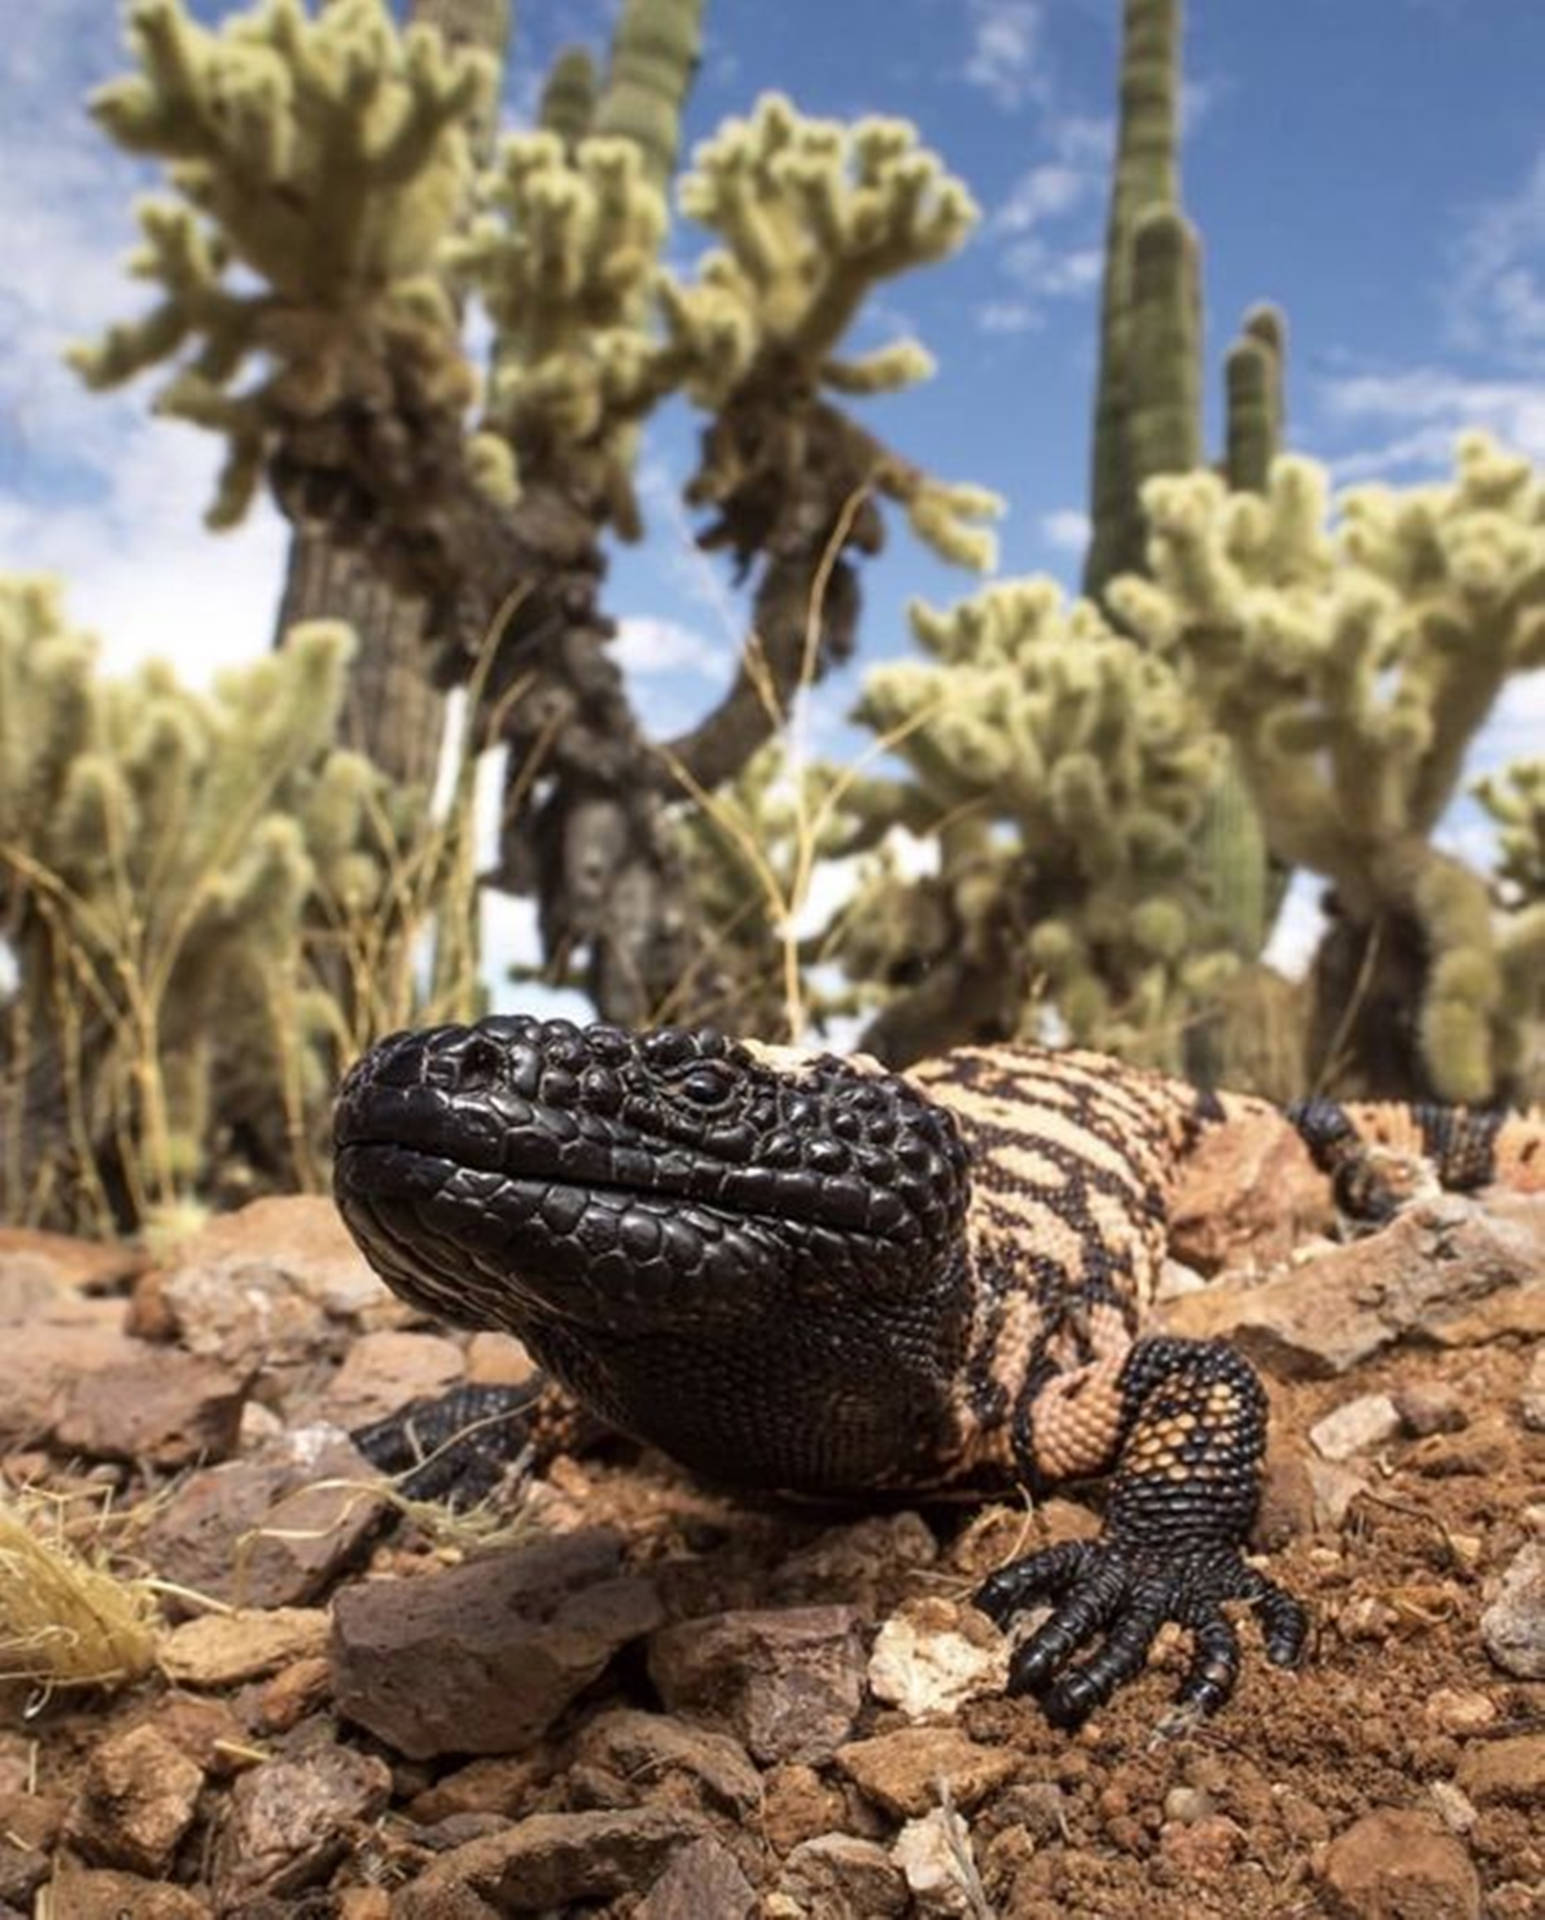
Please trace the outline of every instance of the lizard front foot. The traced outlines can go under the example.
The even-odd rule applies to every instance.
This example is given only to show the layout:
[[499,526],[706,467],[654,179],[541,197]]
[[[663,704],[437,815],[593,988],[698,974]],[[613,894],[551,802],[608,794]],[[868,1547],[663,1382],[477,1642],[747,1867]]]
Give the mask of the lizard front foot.
[[[1159,1547],[1110,1529],[1097,1540],[1065,1542],[1010,1563],[986,1580],[974,1603],[1004,1628],[1017,1613],[1050,1600],[1054,1611],[1011,1655],[1008,1691],[1034,1693],[1054,1726],[1074,1728],[1142,1668],[1160,1626],[1171,1620],[1191,1630],[1192,1659],[1175,1701],[1175,1726],[1213,1712],[1230,1697],[1240,1666],[1237,1632],[1221,1610],[1225,1600],[1250,1602],[1260,1618],[1268,1658],[1276,1665],[1294,1666],[1302,1653],[1307,1627],[1305,1611],[1293,1597],[1246,1563],[1234,1545],[1204,1540]],[[1078,1662],[1071,1657],[1103,1631],[1099,1649]]]

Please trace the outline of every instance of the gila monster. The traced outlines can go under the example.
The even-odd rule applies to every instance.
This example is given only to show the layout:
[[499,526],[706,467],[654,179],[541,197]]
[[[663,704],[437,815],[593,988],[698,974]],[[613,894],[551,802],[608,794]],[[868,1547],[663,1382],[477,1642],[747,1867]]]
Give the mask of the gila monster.
[[[396,1293],[450,1323],[514,1331],[574,1405],[716,1480],[801,1495],[1028,1489],[1110,1473],[1102,1534],[1034,1552],[991,1575],[975,1599],[1000,1624],[1044,1601],[1053,1611],[1011,1654],[1010,1690],[1034,1692],[1053,1723],[1075,1725],[1141,1668],[1164,1621],[1190,1629],[1193,1650],[1176,1702],[1181,1719],[1215,1710],[1233,1689],[1241,1652],[1221,1602],[1251,1602],[1273,1663],[1297,1662],[1307,1629],[1302,1606],[1242,1556],[1258,1502],[1267,1398],[1248,1362],[1225,1342],[1141,1333],[1165,1252],[1167,1206],[1189,1151],[1206,1131],[1267,1103],[1195,1088],[1091,1053],[1013,1045],[963,1049],[895,1074],[870,1061],[732,1041],[710,1027],[629,1033],[610,1025],[502,1016],[386,1038],[347,1075],[336,1109],[335,1191],[344,1218],[371,1263]],[[1420,1153],[1446,1185],[1545,1184],[1545,1121],[1433,1108],[1346,1108],[1317,1100],[1292,1114],[1345,1203],[1374,1216],[1392,1211],[1405,1155]],[[362,1438],[382,1465],[421,1459],[410,1445],[494,1406],[543,1417],[529,1396],[465,1389],[446,1400],[439,1428],[390,1420]]]

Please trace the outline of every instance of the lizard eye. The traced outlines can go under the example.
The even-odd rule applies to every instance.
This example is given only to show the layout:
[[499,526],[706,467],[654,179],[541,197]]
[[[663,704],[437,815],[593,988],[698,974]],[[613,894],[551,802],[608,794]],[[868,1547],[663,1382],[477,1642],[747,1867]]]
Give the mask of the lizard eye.
[[724,1070],[705,1064],[696,1067],[681,1081],[681,1092],[696,1105],[709,1106],[720,1104],[728,1097],[731,1090],[731,1080]]

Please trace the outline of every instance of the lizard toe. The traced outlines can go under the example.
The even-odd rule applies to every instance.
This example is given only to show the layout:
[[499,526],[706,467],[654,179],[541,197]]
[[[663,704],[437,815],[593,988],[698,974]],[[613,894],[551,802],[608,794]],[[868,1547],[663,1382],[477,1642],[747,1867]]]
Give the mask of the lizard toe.
[[[1055,1599],[1054,1611],[1017,1646],[1010,1658],[1008,1691],[1037,1695],[1051,1723],[1075,1728],[1143,1668],[1161,1626],[1170,1621],[1189,1629],[1193,1642],[1190,1663],[1177,1695],[1174,1714],[1189,1724],[1218,1710],[1232,1694],[1242,1661],[1238,1634],[1220,1607],[1226,1599],[1248,1600],[1260,1617],[1267,1656],[1275,1665],[1293,1665],[1301,1655],[1308,1623],[1299,1602],[1247,1564],[1235,1548],[1205,1541],[1162,1552],[1109,1532],[1098,1540],[1053,1547],[1000,1570],[983,1588],[977,1602],[1001,1625],[1042,1600]],[[1083,1650],[1103,1634],[1093,1653]]]

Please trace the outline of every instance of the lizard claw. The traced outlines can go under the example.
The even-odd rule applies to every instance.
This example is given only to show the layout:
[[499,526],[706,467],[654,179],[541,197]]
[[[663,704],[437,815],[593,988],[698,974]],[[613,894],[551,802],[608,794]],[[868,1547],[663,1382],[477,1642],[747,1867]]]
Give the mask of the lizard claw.
[[[1143,1667],[1160,1626],[1171,1620],[1191,1629],[1192,1659],[1165,1727],[1174,1732],[1221,1707],[1233,1690],[1240,1663],[1239,1638],[1220,1606],[1229,1599],[1247,1600],[1259,1614],[1268,1658],[1277,1665],[1293,1666],[1301,1655],[1308,1623],[1299,1602],[1247,1564],[1234,1545],[1205,1540],[1162,1548],[1109,1532],[1097,1540],[1065,1542],[1012,1563],[993,1574],[976,1594],[974,1603],[1003,1627],[1019,1612],[1048,1600],[1054,1604],[1050,1616],[1013,1650],[1007,1690],[1035,1694],[1053,1725],[1075,1728]],[[1101,1632],[1105,1636],[1096,1651],[1075,1662],[1071,1657]]]

